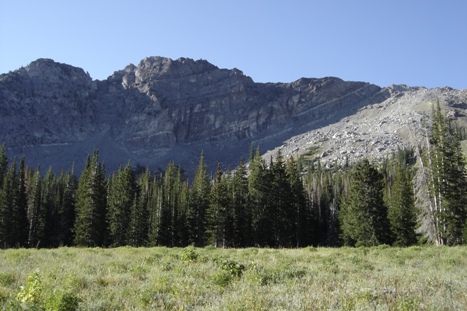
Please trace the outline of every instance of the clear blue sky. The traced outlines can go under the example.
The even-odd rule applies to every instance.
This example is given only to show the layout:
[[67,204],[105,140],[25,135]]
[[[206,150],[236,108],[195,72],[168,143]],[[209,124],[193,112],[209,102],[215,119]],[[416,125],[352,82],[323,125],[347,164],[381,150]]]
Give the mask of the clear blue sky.
[[258,82],[290,82],[302,77],[336,76],[346,80],[364,81],[383,86],[394,84],[406,84],[413,86],[467,88],[467,0],[434,1],[430,0],[343,0],[263,1],[259,0],[211,1],[198,0],[176,1],[138,0],[126,1],[82,0],[78,1],[50,0],[0,0],[0,74],[20,68],[39,58],[48,58],[82,68],[95,79],[103,79],[130,63],[138,64],[146,56],[184,57],[207,60],[220,68],[238,68]]

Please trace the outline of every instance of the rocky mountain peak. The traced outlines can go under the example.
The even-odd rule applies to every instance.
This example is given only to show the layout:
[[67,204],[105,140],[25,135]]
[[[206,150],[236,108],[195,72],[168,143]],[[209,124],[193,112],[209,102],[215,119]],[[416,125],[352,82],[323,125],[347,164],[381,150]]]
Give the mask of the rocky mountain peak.
[[[0,143],[6,143],[11,155],[25,154],[31,165],[69,167],[73,161],[83,160],[96,147],[110,171],[128,160],[155,168],[164,167],[169,160],[174,160],[190,171],[196,166],[199,154],[204,150],[207,163],[218,161],[225,165],[235,166],[242,155],[247,159],[250,145],[259,145],[263,151],[281,146],[284,155],[307,153],[311,146],[324,161],[341,161],[344,156],[356,158],[369,154],[379,155],[405,143],[407,137],[419,134],[420,110],[429,111],[421,104],[438,97],[447,104],[463,110],[467,96],[465,92],[446,89],[426,89],[395,85],[384,88],[365,82],[349,82],[335,77],[313,78],[302,78],[290,83],[257,83],[237,69],[221,69],[205,60],[182,58],[174,60],[162,57],[146,57],[138,65],[130,64],[102,81],[94,81],[83,69],[45,59],[40,59],[19,70],[0,76]],[[464,115],[461,110],[454,115]],[[363,141],[366,147],[358,147]],[[394,129],[396,123],[400,130]]]
[[158,80],[163,79],[179,79],[185,77],[200,75],[214,70],[218,70],[219,68],[203,60],[195,60],[187,58],[180,58],[176,60],[156,56],[158,57],[148,57],[143,59],[135,69],[135,73],[138,83],[143,83],[150,79]]
[[36,80],[46,80],[47,82],[54,83],[60,82],[61,80],[68,79],[74,82],[85,81],[91,82],[92,80],[88,73],[86,73],[83,69],[66,64],[55,62],[53,59],[42,58],[32,62],[24,68],[29,78]]

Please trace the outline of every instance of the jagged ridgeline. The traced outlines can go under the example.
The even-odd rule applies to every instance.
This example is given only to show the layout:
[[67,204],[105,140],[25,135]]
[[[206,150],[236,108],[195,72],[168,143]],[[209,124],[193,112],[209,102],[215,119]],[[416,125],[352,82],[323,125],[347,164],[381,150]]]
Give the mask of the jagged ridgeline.
[[365,82],[347,82],[337,78],[300,79],[291,83],[256,83],[237,69],[221,69],[206,61],[182,58],[175,60],[159,57],[150,57],[142,60],[137,66],[131,64],[101,81],[92,79],[83,69],[45,59],[35,61],[23,68],[0,76],[0,143],[5,143],[10,158],[26,155],[28,166],[53,167],[58,170],[70,167],[74,160],[76,169],[83,169],[86,156],[98,148],[102,159],[109,171],[118,169],[119,165],[130,160],[133,164],[149,165],[150,169],[163,168],[172,160],[181,164],[189,173],[194,173],[199,155],[203,150],[209,168],[213,171],[218,161],[224,167],[236,165],[240,156],[247,157],[250,145],[260,145],[264,151],[282,146],[284,155],[305,153],[314,148],[324,164],[357,159],[364,156],[375,157],[395,151],[398,146],[417,141],[422,113],[428,111],[427,103],[437,98],[457,115],[463,117],[467,98],[465,90],[411,88],[403,86],[379,87]]

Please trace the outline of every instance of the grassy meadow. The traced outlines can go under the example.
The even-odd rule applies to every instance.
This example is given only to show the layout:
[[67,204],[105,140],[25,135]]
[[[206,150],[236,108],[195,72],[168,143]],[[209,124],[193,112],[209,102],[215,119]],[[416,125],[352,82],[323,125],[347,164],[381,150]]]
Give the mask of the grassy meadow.
[[5,310],[280,310],[467,310],[467,247],[426,247],[394,248],[381,246],[372,248],[239,249],[192,248],[132,248],[128,247],[111,249],[75,248],[43,249],[9,249],[0,251],[0,309]]

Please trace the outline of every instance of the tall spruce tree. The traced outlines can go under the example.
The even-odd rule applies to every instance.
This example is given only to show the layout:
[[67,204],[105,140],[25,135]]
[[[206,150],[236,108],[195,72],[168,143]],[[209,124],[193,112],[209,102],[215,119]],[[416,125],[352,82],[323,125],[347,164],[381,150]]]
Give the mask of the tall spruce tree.
[[0,147],[0,190],[1,188],[2,190],[4,177],[7,171],[8,165],[8,158],[6,152],[6,148],[4,144],[3,143]]
[[77,187],[77,179],[74,173],[73,167],[72,170],[68,172],[62,171],[57,180],[57,200],[59,216],[59,228],[58,235],[59,245],[64,246],[71,246],[73,243],[73,235],[72,231],[75,220],[75,194]]
[[251,230],[251,211],[249,203],[248,180],[248,173],[242,157],[238,166],[234,173],[231,184],[231,199],[233,218],[233,229],[232,246],[239,247],[251,246],[252,233]]
[[8,201],[9,197],[9,194],[5,192],[8,189],[4,189],[4,183],[9,181],[6,178],[8,167],[8,158],[6,154],[5,144],[0,145],[0,248],[7,248],[7,236],[10,229],[9,219],[11,216],[9,213],[9,205]]
[[28,235],[28,247],[38,247],[41,241],[45,239],[46,214],[44,209],[41,207],[42,201],[42,183],[39,166],[35,171],[29,171],[27,180],[28,180],[27,188],[28,202],[28,207],[27,214],[29,226]]
[[309,232],[308,228],[312,225],[311,216],[307,207],[305,195],[305,191],[303,182],[300,176],[300,173],[296,163],[292,156],[287,162],[286,169],[290,187],[290,194],[289,198],[293,215],[291,221],[293,221],[294,238],[293,239],[293,246],[300,247],[307,245],[310,245],[310,239],[308,238]]
[[269,204],[268,213],[272,223],[273,237],[272,246],[279,247],[287,247],[296,246],[296,212],[295,207],[291,198],[292,194],[292,190],[290,186],[290,181],[286,171],[286,167],[280,150],[279,150],[276,157],[275,162],[271,161],[270,169],[271,181],[268,192]]
[[82,174],[79,179],[77,192],[76,213],[76,219],[74,227],[75,240],[75,244],[81,246],[103,246],[106,238],[107,227],[106,224],[106,214],[107,204],[106,199],[107,195],[104,165],[99,162],[99,155],[96,149],[91,157],[88,157]]
[[338,246],[340,243],[339,239],[340,231],[340,226],[338,217],[340,202],[345,188],[347,171],[327,171],[321,167],[319,160],[315,168],[313,163],[305,178],[305,189],[307,201],[309,220],[307,231],[308,244],[317,245]]
[[185,246],[189,244],[189,231],[190,233],[188,221],[190,196],[189,185],[188,180],[185,179],[181,168],[179,166],[177,176],[177,183],[179,191],[178,192],[178,205],[177,216],[175,222],[175,231],[176,233],[174,241],[174,245],[179,246]]
[[188,223],[190,231],[190,243],[192,243],[196,246],[204,246],[206,242],[206,238],[205,234],[206,228],[205,229],[206,221],[206,211],[209,206],[209,200],[211,187],[207,172],[207,168],[204,161],[204,153],[201,153],[199,163],[193,182],[193,184],[190,190],[189,201],[190,199],[188,215]]
[[404,170],[404,164],[396,161],[393,181],[390,186],[390,194],[388,200],[388,218],[390,222],[391,231],[394,239],[394,245],[399,246],[407,246],[415,244],[417,241],[417,237],[415,232],[417,223],[416,220],[417,219],[414,202],[413,185],[410,176],[410,172],[406,166]]
[[2,189],[0,192],[0,247],[4,248],[15,247],[16,241],[14,233],[14,210],[17,205],[18,195],[17,175],[16,162],[14,159],[8,168],[3,178],[3,182]]
[[437,245],[455,245],[464,243],[464,231],[467,214],[465,192],[467,183],[466,164],[460,146],[460,135],[453,123],[443,115],[439,102],[438,102],[432,113],[432,121],[431,132],[426,134],[426,147],[423,153],[419,149],[420,169],[416,176],[417,194],[416,204],[420,211],[419,216],[420,225],[418,232],[423,234],[427,239]]
[[18,188],[16,206],[13,207],[13,234],[15,238],[15,245],[21,247],[26,247],[28,239],[28,225],[27,212],[28,206],[26,188],[26,173],[25,160],[23,156],[20,161],[19,170],[17,176],[17,184]]
[[173,162],[170,162],[167,167],[161,181],[160,187],[159,206],[159,220],[157,228],[158,235],[157,236],[157,245],[170,246],[174,246],[176,238],[176,224],[175,224],[178,214],[179,204],[178,200],[179,190],[178,184],[179,182],[177,174],[178,169]]
[[138,180],[139,192],[139,198],[138,202],[143,215],[145,215],[145,219],[140,219],[140,228],[136,231],[137,235],[142,242],[144,239],[144,245],[151,245],[150,237],[150,233],[151,217],[150,210],[151,204],[153,200],[154,191],[154,187],[152,181],[151,172],[147,166],[145,170],[140,176]]
[[208,243],[217,247],[227,247],[231,246],[233,237],[233,217],[231,209],[231,202],[228,193],[228,185],[227,180],[223,173],[219,163],[216,170],[216,175],[210,197],[210,203],[206,215],[207,222],[206,231]]
[[141,200],[141,191],[140,184],[137,182],[135,174],[133,170],[129,164],[128,164],[124,172],[125,178],[131,190],[127,192],[133,197],[131,204],[130,215],[130,222],[128,236],[128,244],[135,247],[144,246],[148,243],[148,224],[149,226],[148,217],[149,213],[147,207],[147,202]]
[[161,180],[158,180],[158,178],[153,178],[147,185],[142,188],[145,192],[147,196],[147,203],[149,216],[148,219],[148,245],[153,246],[159,245],[160,239],[159,240],[160,226],[160,222],[161,220],[160,215],[162,207],[162,182],[163,176],[161,176]]
[[136,178],[129,162],[123,170],[121,166],[118,171],[111,179],[109,183],[107,220],[109,227],[109,235],[108,242],[113,246],[121,246],[129,244],[130,224],[132,209],[136,208],[135,203],[138,193],[137,189]]
[[250,173],[248,177],[249,205],[250,203],[251,213],[252,244],[256,246],[274,246],[272,225],[272,216],[269,212],[269,204],[271,200],[269,196],[270,192],[271,176],[270,171],[267,169],[263,159],[262,159],[258,147],[257,151],[250,161]]
[[44,236],[41,242],[41,246],[48,247],[59,247],[59,240],[60,218],[58,206],[56,199],[57,197],[57,189],[56,178],[51,166],[50,166],[42,180],[41,193],[41,204],[40,204],[42,212],[45,216],[44,231]]
[[387,216],[387,208],[383,199],[383,176],[370,164],[368,160],[364,160],[357,163],[352,170],[350,187],[348,195],[341,202],[342,207],[339,216],[341,224],[343,240],[346,245],[359,246],[372,246],[382,244],[390,244],[391,242],[389,223]]

